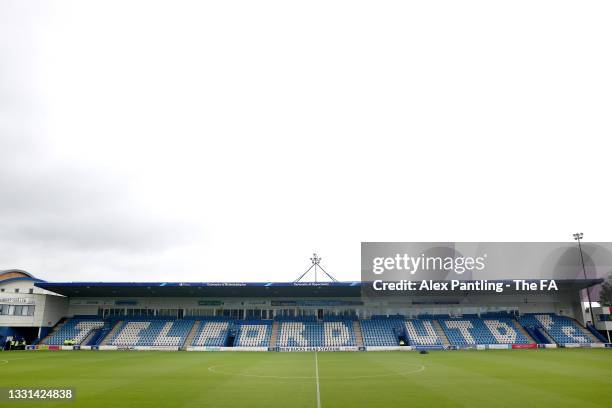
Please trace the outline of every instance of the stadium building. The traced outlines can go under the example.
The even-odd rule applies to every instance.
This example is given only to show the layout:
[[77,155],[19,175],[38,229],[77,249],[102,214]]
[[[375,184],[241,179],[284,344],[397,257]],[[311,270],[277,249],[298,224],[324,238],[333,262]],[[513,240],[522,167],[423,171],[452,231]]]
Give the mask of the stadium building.
[[[580,291],[600,283],[602,279],[568,280],[558,281],[559,290],[555,292],[543,291],[491,293],[467,292],[441,293],[434,291],[389,298],[362,297],[361,282],[217,283],[154,282],[142,283],[76,282],[46,282],[20,270],[0,271],[0,342],[15,338],[24,338],[32,348],[69,349],[146,349],[203,351],[220,350],[268,351],[421,349],[571,347],[610,347],[609,332],[612,328],[609,308],[600,308],[595,312],[596,322],[591,326],[581,302]],[[74,340],[75,346],[65,346],[66,340]]]

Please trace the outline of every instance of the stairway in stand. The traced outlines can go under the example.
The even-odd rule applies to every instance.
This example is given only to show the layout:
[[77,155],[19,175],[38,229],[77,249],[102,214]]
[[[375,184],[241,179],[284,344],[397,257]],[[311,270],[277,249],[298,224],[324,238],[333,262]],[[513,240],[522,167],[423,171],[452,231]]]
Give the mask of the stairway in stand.
[[90,332],[80,344],[81,345],[85,346],[88,345],[91,340],[98,330],[101,330],[99,329],[93,329],[95,330],[91,330]]
[[276,347],[276,345],[278,334],[279,326],[277,321],[274,321],[272,327],[272,331],[269,346],[270,348]]
[[544,327],[540,326],[538,329],[546,338],[550,345],[551,344],[558,344],[552,337]]
[[514,325],[517,330],[521,333],[532,343],[537,343],[534,338],[530,335],[528,333],[525,329],[516,319],[512,319]]
[[433,320],[433,325],[437,335],[441,340],[443,345],[445,346],[449,346],[451,344],[450,343],[443,329],[438,320]]
[[364,345],[363,338],[361,327],[359,320],[354,320],[353,323],[353,329],[355,334],[356,342],[356,346],[361,347],[365,346]]
[[114,336],[121,326],[122,326],[123,322],[124,321],[117,321],[117,322],[113,327],[109,333],[108,333],[100,344],[100,346],[107,345],[109,340],[114,337]]
[[54,328],[41,340],[39,344],[46,344],[46,341],[62,327],[64,326],[68,319],[64,318],[62,318]]
[[600,340],[577,320],[573,318],[571,318],[574,322],[579,328],[582,334],[583,334],[592,341],[596,343],[601,343],[601,340]]
[[191,329],[182,346],[183,350],[184,349],[191,346],[193,342],[193,340],[200,327],[201,323],[202,322],[198,320],[196,321],[195,321]]

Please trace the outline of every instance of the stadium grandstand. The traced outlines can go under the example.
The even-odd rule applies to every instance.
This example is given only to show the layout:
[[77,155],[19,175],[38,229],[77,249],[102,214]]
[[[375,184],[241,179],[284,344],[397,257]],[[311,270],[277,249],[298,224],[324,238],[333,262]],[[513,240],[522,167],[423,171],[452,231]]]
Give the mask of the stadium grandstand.
[[559,281],[559,292],[507,293],[500,295],[419,293],[396,300],[366,298],[361,295],[361,282],[174,283],[46,282],[24,271],[11,270],[0,272],[0,342],[12,338],[24,338],[30,348],[135,349],[208,351],[229,349],[268,351],[498,348],[577,347],[609,347],[610,308],[597,308],[595,325],[590,323],[580,300],[580,291],[602,281],[596,279]]

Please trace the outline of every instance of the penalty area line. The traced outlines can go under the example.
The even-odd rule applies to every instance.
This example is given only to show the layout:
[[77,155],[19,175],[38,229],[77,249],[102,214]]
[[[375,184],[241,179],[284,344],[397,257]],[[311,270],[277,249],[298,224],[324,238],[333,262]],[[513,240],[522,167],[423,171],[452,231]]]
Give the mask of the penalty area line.
[[319,371],[318,364],[318,355],[316,349],[315,352],[315,368],[316,374],[315,372],[316,383],[317,403],[317,408],[321,408],[320,389]]

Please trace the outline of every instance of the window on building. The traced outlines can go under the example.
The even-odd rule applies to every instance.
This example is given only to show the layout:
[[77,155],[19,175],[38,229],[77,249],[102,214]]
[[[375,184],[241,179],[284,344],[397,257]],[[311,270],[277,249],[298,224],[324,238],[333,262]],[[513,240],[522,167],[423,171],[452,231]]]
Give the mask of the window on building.
[[196,308],[194,309],[186,309],[186,316],[198,317],[201,316],[203,317],[214,316],[215,311],[213,310],[215,309]]
[[19,293],[19,288],[15,288],[14,292],[17,293]]
[[262,316],[262,312],[264,311],[257,309],[247,309],[247,313],[246,317],[249,318],[261,318]]
[[179,317],[179,310],[177,309],[159,309],[157,315],[160,316],[168,317],[172,317],[176,318]]
[[127,316],[145,316],[152,315],[152,310],[137,308],[139,309],[127,309]]
[[2,304],[0,307],[0,315],[23,316],[33,316],[35,307],[34,305],[23,305],[25,306],[20,305],[14,306],[15,305]]
[[33,292],[33,288],[30,288],[29,291],[30,294],[33,294],[34,290]]

